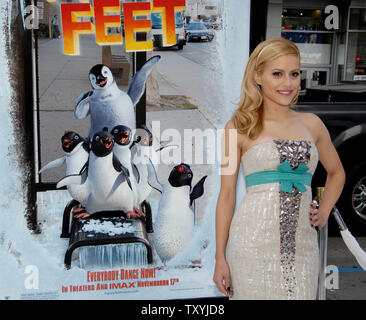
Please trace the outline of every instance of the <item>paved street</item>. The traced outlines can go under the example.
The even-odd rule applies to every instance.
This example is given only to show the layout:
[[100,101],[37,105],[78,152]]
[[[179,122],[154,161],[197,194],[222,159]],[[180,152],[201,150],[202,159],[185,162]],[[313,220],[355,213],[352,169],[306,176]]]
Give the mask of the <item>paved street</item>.
[[[339,280],[338,289],[331,290],[327,290],[327,300],[366,300],[366,272],[360,268],[355,258],[347,248],[342,238],[340,237],[333,237],[328,239],[328,253],[327,266],[335,266],[338,268],[339,274],[338,272]],[[366,250],[366,237],[359,237],[357,239],[361,247]]]

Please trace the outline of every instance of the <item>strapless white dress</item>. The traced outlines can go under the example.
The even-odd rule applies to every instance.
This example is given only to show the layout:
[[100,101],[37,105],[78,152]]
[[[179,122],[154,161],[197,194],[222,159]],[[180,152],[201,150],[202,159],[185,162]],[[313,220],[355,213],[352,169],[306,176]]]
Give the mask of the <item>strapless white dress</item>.
[[[315,299],[317,290],[319,263],[319,253],[316,230],[311,227],[309,219],[310,204],[312,200],[311,187],[306,185],[306,191],[301,192],[293,185],[291,194],[280,190],[280,182],[248,186],[246,192],[233,217],[230,229],[228,247],[228,260],[234,294],[232,299]],[[242,157],[242,164],[245,175],[267,170],[276,170],[280,163],[288,161],[294,169],[304,162],[309,167],[308,172],[313,174],[317,166],[318,160],[317,148],[313,142],[290,140],[272,140],[260,143],[250,148]]]

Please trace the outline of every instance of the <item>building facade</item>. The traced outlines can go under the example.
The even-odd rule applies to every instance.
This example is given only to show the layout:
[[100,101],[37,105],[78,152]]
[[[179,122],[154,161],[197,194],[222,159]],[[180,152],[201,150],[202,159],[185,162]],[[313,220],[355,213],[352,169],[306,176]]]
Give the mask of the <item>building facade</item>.
[[287,0],[268,0],[267,17],[266,39],[274,37],[282,37],[297,43],[301,53],[301,74],[302,80],[301,89],[322,85],[338,83],[342,81],[366,81],[366,1],[358,0],[346,1],[338,0],[309,0],[305,1]]
[[192,19],[196,19],[200,17],[206,17],[208,18],[221,16],[221,0],[186,0],[185,14],[186,16],[190,16]]

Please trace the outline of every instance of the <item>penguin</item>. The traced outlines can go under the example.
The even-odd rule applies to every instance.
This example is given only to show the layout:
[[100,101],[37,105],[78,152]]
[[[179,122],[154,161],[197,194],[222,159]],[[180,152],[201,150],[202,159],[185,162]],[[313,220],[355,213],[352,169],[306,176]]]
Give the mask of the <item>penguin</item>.
[[175,145],[160,144],[158,147],[153,143],[154,139],[153,135],[146,125],[141,125],[141,128],[136,129],[133,143],[130,145],[132,161],[137,168],[140,174],[141,180],[138,187],[140,200],[145,202],[153,189],[161,193],[163,189],[157,177],[158,165],[160,161],[161,154],[159,153],[163,150],[168,150],[179,146]]
[[[90,149],[88,140],[82,137],[77,133],[73,131],[65,131],[65,132],[61,139],[62,148],[64,152],[64,156],[52,161],[39,170],[39,174],[49,169],[61,166],[65,161],[66,165],[66,176],[70,175],[79,174],[85,164],[87,163],[89,155]],[[81,206],[85,206],[87,199],[89,195],[89,191],[82,185],[68,185],[67,189],[71,197],[79,202]]]
[[166,263],[188,246],[194,235],[195,214],[194,201],[203,195],[204,191],[204,182],[207,176],[202,177],[192,189],[191,186],[193,175],[189,165],[182,163],[173,168],[168,179],[168,183],[164,186],[161,198],[160,198],[158,211],[156,220],[154,224],[155,228],[154,235],[154,245],[157,253],[162,261]]
[[146,157],[149,158],[154,165],[156,170],[160,161],[158,151],[160,146],[156,146],[156,142],[153,138],[153,135],[146,125],[141,125],[141,128],[136,129],[133,144],[131,145],[132,157],[136,163],[143,162]]
[[128,127],[133,131],[136,127],[136,123],[134,109],[144,92],[147,78],[155,64],[160,60],[160,56],[154,56],[148,60],[134,76],[127,92],[121,91],[118,87],[111,71],[108,67],[102,64],[98,64],[92,67],[89,73],[89,78],[92,88],[89,92],[81,94],[77,100],[74,110],[74,117],[77,119],[83,119],[90,115],[91,119],[91,125],[88,137],[90,140],[95,133],[101,131],[106,126],[109,130],[118,125],[124,125]]
[[135,197],[134,198],[135,202],[134,209],[135,215],[128,216],[134,218],[140,217],[145,215],[138,207],[148,196],[152,188],[154,188],[161,192],[162,190],[161,184],[158,181],[156,172],[153,167],[151,162],[147,160],[146,163],[134,163],[131,158],[130,142],[132,139],[132,132],[127,126],[120,125],[113,128],[111,132],[115,142],[113,152],[124,167],[133,173],[130,177],[131,183],[133,187]]
[[131,152],[132,153],[131,157],[134,158],[137,163],[136,159],[139,155],[143,159],[145,155],[146,156],[150,157],[151,153],[150,150],[152,146],[153,142],[153,136],[151,132],[147,127],[146,125],[141,125],[141,128],[137,128],[135,132],[133,142],[130,146]]
[[131,129],[126,126],[122,125],[118,125],[111,130],[111,133],[115,142],[115,145],[113,149],[113,153],[121,164],[131,173],[130,177],[130,181],[132,186],[133,192],[133,208],[134,214],[129,213],[126,218],[131,218],[144,217],[145,215],[137,206],[142,203],[138,201],[138,185],[140,181],[140,174],[136,166],[132,163],[131,158],[131,153],[129,145],[132,139],[132,134]]
[[113,136],[104,127],[104,130],[95,134],[91,142],[91,149],[87,165],[81,174],[68,176],[59,181],[56,187],[59,188],[64,185],[73,184],[81,185],[86,183],[90,191],[86,204],[84,218],[97,212],[104,211],[123,211],[127,214],[133,212],[134,198],[129,172],[118,160],[112,151],[114,146]]
[[131,145],[132,157],[135,163],[144,162],[144,158],[149,158],[153,164],[156,171],[158,171],[159,166],[161,157],[163,156],[163,152],[169,151],[173,148],[178,148],[178,145],[171,145],[166,142],[162,142],[158,143],[151,132],[146,125],[141,125],[141,128],[136,129],[134,141]]

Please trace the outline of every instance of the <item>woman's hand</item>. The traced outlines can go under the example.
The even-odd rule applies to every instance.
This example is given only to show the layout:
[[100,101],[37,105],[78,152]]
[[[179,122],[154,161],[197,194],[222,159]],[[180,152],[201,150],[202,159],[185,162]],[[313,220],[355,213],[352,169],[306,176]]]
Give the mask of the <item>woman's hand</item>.
[[232,297],[233,293],[233,291],[231,288],[230,272],[228,263],[223,259],[221,260],[216,260],[215,270],[213,280],[219,290],[224,294],[229,297]]
[[324,214],[325,213],[319,212],[319,210],[314,202],[313,201],[310,205],[310,210],[309,214],[310,222],[312,227],[317,227],[322,228],[326,223],[328,218],[329,217]]

